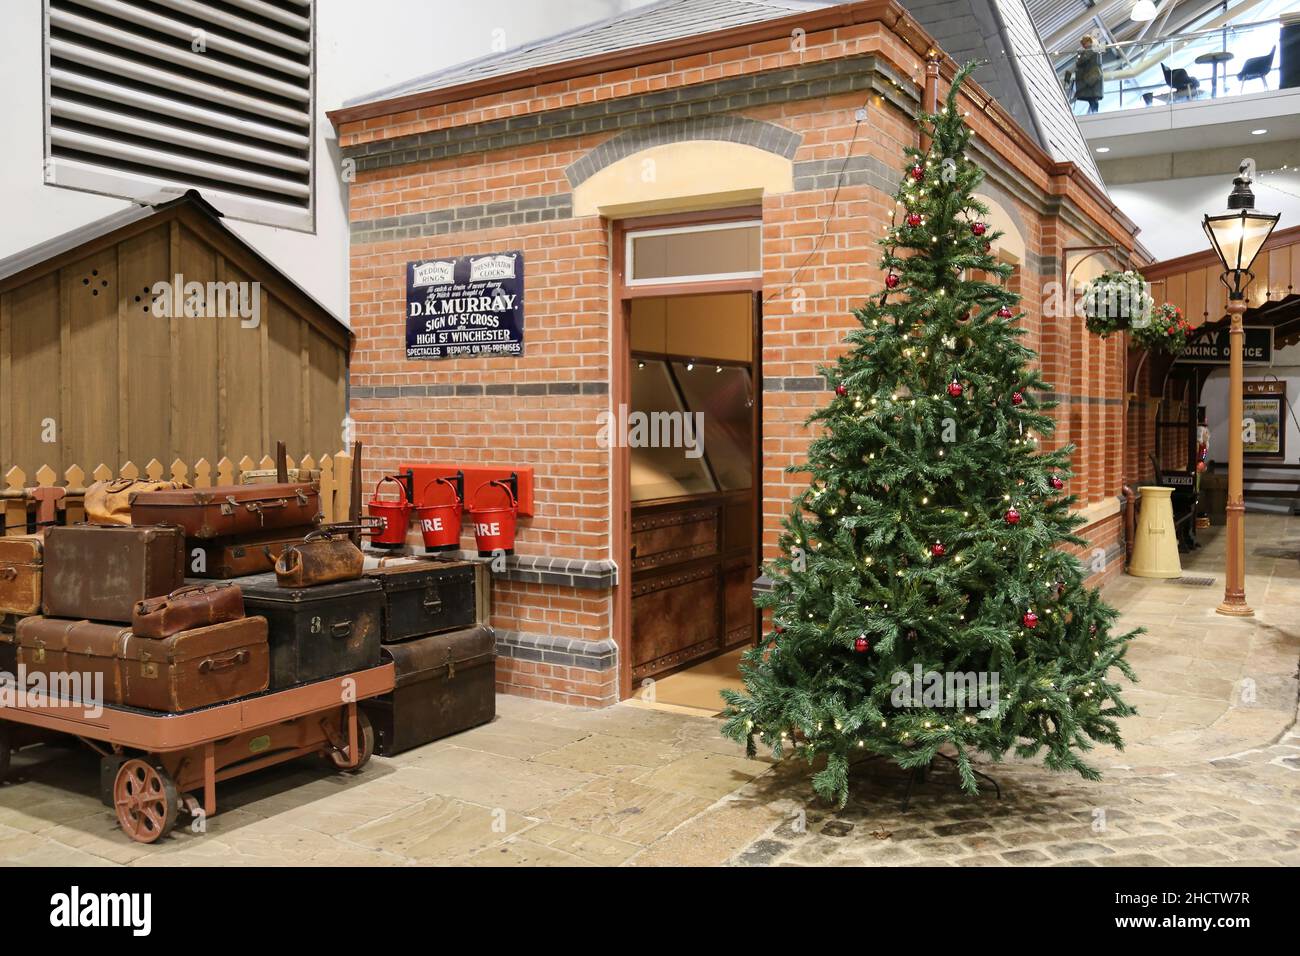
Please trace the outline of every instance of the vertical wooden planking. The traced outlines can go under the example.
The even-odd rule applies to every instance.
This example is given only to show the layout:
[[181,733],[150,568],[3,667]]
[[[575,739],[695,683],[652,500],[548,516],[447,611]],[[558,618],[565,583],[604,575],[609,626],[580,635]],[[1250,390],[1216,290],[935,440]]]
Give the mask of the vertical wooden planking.
[[263,318],[268,327],[268,363],[263,373],[268,381],[269,427],[270,439],[262,448],[270,448],[276,440],[283,440],[292,447],[304,443],[296,437],[301,434],[303,417],[302,322],[274,297],[268,297],[269,311]]
[[171,324],[166,315],[155,315],[153,290],[157,282],[170,282],[170,232],[164,223],[150,231],[123,241],[118,247],[119,277],[121,288],[119,311],[126,319],[119,324],[125,339],[120,348],[119,384],[125,442],[113,464],[130,459],[146,460],[155,456],[173,457],[169,420],[171,415]]
[[[238,316],[215,320],[218,324],[219,355],[221,360],[220,388],[221,398],[219,405],[221,421],[220,453],[231,455],[243,455],[266,449],[270,444],[263,439],[263,392],[264,388],[262,334],[265,316],[259,312],[261,319],[257,327],[245,327]],[[249,277],[226,261],[222,272],[223,280],[243,284],[251,282]]]
[[309,339],[310,356],[307,398],[310,409],[310,419],[304,439],[307,447],[334,447],[339,443],[342,429],[342,410],[338,403],[338,384],[342,375],[342,355],[324,336],[312,329],[304,323],[303,327]]
[[1190,270],[1187,274],[1186,302],[1185,318],[1199,325],[1214,318],[1206,314],[1206,291],[1205,286],[1206,270],[1202,268]]
[[[181,392],[172,399],[176,415],[174,441],[178,448],[172,457],[193,460],[219,446],[218,421],[217,324],[224,320],[208,315],[186,315],[179,320],[179,381]],[[187,229],[180,228],[181,271],[185,284],[215,282],[217,278],[216,257],[212,248]]]
[[56,470],[79,461],[115,459],[118,454],[118,306],[119,284],[117,280],[115,248],[65,266],[60,272],[60,292],[65,351],[62,365],[66,373],[61,428],[63,457]]
[[[294,319],[299,326],[300,356],[300,377],[302,401],[302,418],[298,429],[290,438],[299,438],[305,445],[309,445],[312,433],[313,408],[312,407],[311,338],[313,331],[306,321],[295,315]],[[276,441],[285,440],[277,435]]]
[[[225,341],[229,334],[228,329],[230,318],[214,318],[216,326],[217,346],[212,355],[216,369],[217,390],[216,395],[217,447],[222,450],[226,450],[230,447],[229,438],[229,422],[233,411],[230,407],[227,374],[229,363],[226,356]],[[228,279],[228,271],[225,257],[218,252],[215,256],[214,276],[221,289]]]
[[11,357],[10,324],[11,293],[0,294],[0,463],[13,461],[11,412],[12,404],[13,377]]
[[7,358],[10,370],[7,399],[9,455],[0,460],[0,468],[19,467],[31,473],[46,462],[61,470],[65,465],[61,453],[61,440],[51,444],[41,442],[45,420],[52,420],[56,427],[55,438],[62,439],[61,353],[62,337],[59,280],[55,272],[6,293],[10,311]]
[[[181,424],[178,405],[182,394],[180,320],[173,306],[168,321],[168,405],[170,412],[168,420],[168,451],[171,456],[179,456],[181,444]],[[181,224],[174,218],[169,224],[169,264],[168,275],[173,282],[175,275],[181,273],[182,259]],[[177,290],[172,302],[175,303],[183,290]]]
[[1274,301],[1285,299],[1290,293],[1293,282],[1293,277],[1291,267],[1291,252],[1294,247],[1282,247],[1273,249],[1268,252],[1269,266],[1269,288],[1270,298]]
[[1165,288],[1165,300],[1173,303],[1183,309],[1185,320],[1199,326],[1201,320],[1200,316],[1189,313],[1187,306],[1186,292],[1187,288],[1187,280],[1185,272],[1167,277]]
[[261,294],[261,320],[258,331],[259,351],[259,366],[261,374],[259,385],[260,425],[260,441],[255,447],[268,449],[271,445],[271,405],[270,382],[269,307],[270,300],[269,293],[262,289]]

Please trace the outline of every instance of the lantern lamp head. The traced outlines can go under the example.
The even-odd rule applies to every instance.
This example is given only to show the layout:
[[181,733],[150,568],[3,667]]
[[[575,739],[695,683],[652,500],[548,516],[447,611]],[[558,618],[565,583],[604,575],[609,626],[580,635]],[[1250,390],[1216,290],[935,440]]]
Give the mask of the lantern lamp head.
[[1277,223],[1281,215],[1263,213],[1255,210],[1255,199],[1252,188],[1254,161],[1249,159],[1242,161],[1227,203],[1227,212],[1219,215],[1204,215],[1203,228],[1224,269],[1222,279],[1232,299],[1244,299],[1245,289],[1253,278],[1250,269]]

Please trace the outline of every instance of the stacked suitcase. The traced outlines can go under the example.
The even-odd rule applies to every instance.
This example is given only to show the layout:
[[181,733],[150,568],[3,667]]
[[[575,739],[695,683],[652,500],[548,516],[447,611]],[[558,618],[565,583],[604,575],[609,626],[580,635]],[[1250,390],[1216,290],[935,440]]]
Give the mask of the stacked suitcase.
[[469,562],[446,562],[415,559],[385,559],[366,571],[366,578],[381,590],[384,621],[383,658],[395,664],[397,683],[393,692],[362,704],[376,731],[376,752],[387,757],[492,720],[495,715],[495,635],[479,608],[481,567]]
[[[133,632],[132,622],[140,602],[175,592],[182,586],[185,539],[178,528],[165,526],[107,526],[83,524],[48,528],[38,542],[39,563],[29,567],[37,586],[20,592],[25,603],[13,631],[14,663],[31,675],[44,675],[50,689],[71,689],[80,699],[167,712],[193,709],[258,692],[266,687],[266,620],[246,617],[190,627],[183,621],[151,638]],[[12,591],[5,594],[6,610],[18,604]],[[6,555],[0,568],[9,568],[18,563]],[[11,584],[21,576],[8,573]]]
[[[273,573],[278,557],[319,527],[319,491],[313,482],[293,482],[138,492],[130,497],[130,524],[86,524],[50,527],[40,534],[0,538],[0,671],[53,674],[71,671],[102,680],[103,702],[166,712],[193,709],[268,690],[274,691],[394,662],[396,690],[362,705],[375,727],[378,753],[389,756],[491,720],[495,714],[495,637],[486,623],[487,575],[481,564],[413,558],[368,559],[348,570],[360,578],[293,587]],[[242,601],[239,618],[204,623],[185,617],[204,596],[227,602],[233,586]],[[161,616],[144,629],[137,604]]]

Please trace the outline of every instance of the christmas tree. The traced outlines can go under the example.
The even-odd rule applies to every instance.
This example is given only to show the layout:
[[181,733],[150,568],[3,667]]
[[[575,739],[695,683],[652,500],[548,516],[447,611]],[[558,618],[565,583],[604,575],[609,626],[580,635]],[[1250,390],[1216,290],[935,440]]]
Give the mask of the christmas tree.
[[943,747],[954,751],[962,788],[977,790],[972,752],[999,760],[1009,751],[1094,780],[1100,775],[1079,756],[1097,741],[1123,747],[1116,719],[1136,712],[1122,700],[1112,671],[1136,679],[1123,655],[1133,633],[1111,635],[1117,613],[1084,583],[1084,569],[1062,546],[1081,543],[1067,488],[1073,446],[1046,451],[1038,443],[1055,428],[1034,352],[1021,343],[1017,296],[1005,284],[1012,268],[994,259],[987,207],[973,196],[983,173],[965,154],[971,133],[957,110],[957,92],[971,66],[959,71],[943,107],[918,119],[931,144],[925,152],[910,147],[892,224],[881,243],[885,291],[858,310],[845,355],[819,371],[834,385],[834,397],[806,423],[818,426],[806,463],[789,470],[812,479],[784,523],[780,556],[767,566],[773,586],[757,603],[771,610],[772,628],[742,662],[745,692],[727,691],[724,732],[755,754],[757,737],[779,758],[789,748],[826,765],[812,777],[816,792],[842,806],[847,799],[850,762],[858,756],[881,755],[908,769],[926,768]]

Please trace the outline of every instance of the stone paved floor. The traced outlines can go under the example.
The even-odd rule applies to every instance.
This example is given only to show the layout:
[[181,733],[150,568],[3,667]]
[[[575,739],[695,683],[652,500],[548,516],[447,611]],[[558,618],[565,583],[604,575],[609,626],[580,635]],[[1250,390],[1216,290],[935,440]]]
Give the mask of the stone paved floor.
[[1127,621],[1150,629],[1130,651],[1142,682],[1130,692],[1142,715],[1125,722],[1128,750],[1094,752],[1105,779],[1096,784],[1017,761],[983,768],[997,777],[1003,796],[963,797],[942,769],[914,791],[909,812],[899,810],[905,779],[893,768],[864,763],[855,773],[854,796],[843,812],[832,812],[814,798],[801,763],[749,761],[717,733],[717,721],[625,705],[594,713],[502,696],[496,722],[389,760],[377,758],[358,776],[334,775],[305,760],[218,786],[220,810],[201,835],[181,827],[159,846],[134,845],[119,832],[111,812],[98,803],[96,759],[81,749],[37,748],[17,754],[9,782],[0,787],[0,862],[13,864],[148,865],[261,864],[678,865],[1019,865],[1300,864],[1300,735],[1295,732],[1300,631],[1300,560],[1300,518],[1250,517],[1248,531],[1249,555],[1247,594],[1261,612],[1253,622],[1225,619],[1212,612],[1221,595],[1222,541],[1213,539],[1185,565],[1189,574],[1216,575],[1212,588],[1121,578],[1106,590]]

